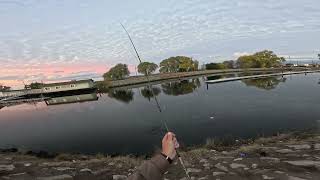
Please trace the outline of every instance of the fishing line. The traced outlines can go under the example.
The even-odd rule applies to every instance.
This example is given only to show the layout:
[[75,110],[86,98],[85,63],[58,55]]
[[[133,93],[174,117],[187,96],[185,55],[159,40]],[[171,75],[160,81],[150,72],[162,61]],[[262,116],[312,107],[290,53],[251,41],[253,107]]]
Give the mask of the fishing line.
[[[148,72],[147,73],[147,69],[145,75],[148,84],[147,87],[149,89],[153,96],[156,103],[156,105],[160,113],[162,112],[162,109],[159,102],[157,97],[155,95],[153,91],[151,83]],[[126,33],[132,45],[140,63],[141,65],[142,61],[138,52],[129,33],[122,23],[120,23],[122,27]],[[184,171],[187,178],[187,179],[191,180],[191,178],[187,170],[184,162],[177,149],[176,151],[177,155],[181,165]],[[161,118],[161,120],[164,125],[167,132],[171,132],[169,130],[169,128],[165,119]]]

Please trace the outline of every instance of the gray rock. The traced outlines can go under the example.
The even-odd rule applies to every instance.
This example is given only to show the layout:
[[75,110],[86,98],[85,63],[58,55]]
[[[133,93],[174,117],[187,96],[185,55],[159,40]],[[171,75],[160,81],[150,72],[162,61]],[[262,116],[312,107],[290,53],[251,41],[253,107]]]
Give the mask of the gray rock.
[[258,166],[258,164],[253,164],[250,166],[254,169],[256,169]]
[[266,175],[262,175],[262,178],[266,180],[275,179],[274,177],[270,177]]
[[209,163],[204,163],[203,166],[206,167],[211,167],[211,164]]
[[282,171],[274,171],[274,173],[279,174],[284,174],[284,172]]
[[107,165],[112,166],[116,165],[115,164],[114,162],[111,162]]
[[224,155],[227,155],[230,154],[226,151],[225,151],[220,152]]
[[297,177],[292,176],[288,176],[288,180],[305,180],[305,179]]
[[242,161],[244,159],[242,158],[237,158],[232,161]]
[[233,163],[231,165],[230,163],[230,167],[233,169],[242,168],[247,168],[247,166],[243,164]]
[[27,167],[31,166],[33,164],[29,163],[25,163],[24,166]]
[[123,175],[113,175],[113,180],[126,180],[127,178],[127,176]]
[[201,169],[192,168],[188,168],[187,171],[190,173],[198,173],[202,171]]
[[209,161],[206,159],[202,159],[201,158],[200,163],[207,163]]
[[216,168],[220,170],[225,172],[229,172],[228,168],[222,165],[220,164],[222,163],[219,163],[215,165]]
[[82,173],[86,173],[93,174],[92,170],[87,168],[83,168],[85,169],[81,169],[80,172]]
[[280,161],[280,159],[279,158],[269,157],[261,157],[260,160],[269,161],[276,162],[274,163],[279,163]]
[[296,150],[302,150],[309,149],[312,147],[310,145],[306,144],[303,144],[299,145],[287,145],[287,147],[294,148]]
[[320,143],[318,143],[314,145],[314,147],[316,150],[320,150]]
[[223,172],[213,172],[212,176],[213,175],[214,176],[225,175],[227,173]]
[[13,171],[15,168],[15,166],[11,164],[12,165],[0,165],[0,172],[7,171]]
[[57,169],[55,170],[62,171],[75,170],[75,168],[65,167],[58,167],[54,169]]
[[207,180],[209,178],[206,176],[204,177],[198,178],[198,180]]
[[276,152],[284,154],[291,153],[295,152],[294,151],[290,149],[279,149],[281,150],[276,150]]
[[52,176],[48,177],[39,177],[35,179],[39,180],[72,180],[73,178],[72,176],[67,174],[63,174],[63,175]]
[[283,161],[291,165],[302,167],[315,167],[320,168],[320,161],[304,160],[300,160],[296,161]]

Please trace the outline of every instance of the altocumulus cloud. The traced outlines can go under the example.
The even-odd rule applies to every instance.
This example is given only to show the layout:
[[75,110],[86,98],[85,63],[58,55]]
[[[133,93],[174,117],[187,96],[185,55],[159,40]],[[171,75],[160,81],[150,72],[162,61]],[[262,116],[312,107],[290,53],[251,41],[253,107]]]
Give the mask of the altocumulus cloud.
[[[39,67],[47,67],[65,66],[69,67],[86,64],[88,68],[76,69],[66,71],[61,67],[59,71],[65,72],[54,74],[51,70],[49,73],[40,69],[34,69],[25,73],[27,77],[42,74],[56,80],[65,79],[76,77],[87,78],[99,76],[103,73],[103,69],[96,70],[99,64],[107,69],[112,65],[120,62],[133,65],[138,64],[127,38],[120,26],[119,22],[123,23],[130,32],[144,60],[158,62],[162,59],[175,55],[189,55],[202,61],[209,61],[211,57],[232,58],[239,56],[243,52],[252,52],[266,48],[274,50],[282,54],[289,54],[287,52],[304,51],[304,54],[311,53],[318,47],[318,42],[309,40],[320,38],[320,1],[314,0],[267,0],[263,1],[257,0],[188,0],[180,1],[176,0],[150,1],[146,0],[132,1],[92,1],[88,2],[70,1],[37,1],[33,0],[21,1],[16,0],[17,4],[4,3],[0,4],[0,20],[1,24],[0,35],[0,66],[8,69],[12,66],[23,68],[29,68],[35,65]],[[15,76],[13,71],[6,78]],[[17,73],[23,72],[16,69]]]

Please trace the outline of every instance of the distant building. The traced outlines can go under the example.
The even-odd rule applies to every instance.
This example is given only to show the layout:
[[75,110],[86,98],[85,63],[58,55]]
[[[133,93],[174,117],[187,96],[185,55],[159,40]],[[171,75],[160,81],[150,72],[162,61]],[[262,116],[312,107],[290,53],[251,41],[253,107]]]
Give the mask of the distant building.
[[88,80],[71,81],[65,82],[53,83],[47,84],[43,84],[41,88],[37,89],[30,89],[16,90],[6,91],[0,92],[0,99],[2,98],[15,97],[31,95],[35,95],[44,94],[54,93],[70,91],[84,90],[89,89],[95,89],[95,85],[94,80],[90,79]]
[[94,81],[91,79],[87,80],[81,80],[77,81],[61,82],[57,83],[43,84],[41,89],[43,93],[52,93],[56,92],[69,91],[86,89],[90,89],[94,88]]

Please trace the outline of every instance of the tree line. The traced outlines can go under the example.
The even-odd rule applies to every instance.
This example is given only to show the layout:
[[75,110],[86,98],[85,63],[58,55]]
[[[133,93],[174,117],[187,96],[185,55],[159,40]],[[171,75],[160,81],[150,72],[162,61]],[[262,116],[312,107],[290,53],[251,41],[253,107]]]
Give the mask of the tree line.
[[[250,68],[263,68],[280,67],[285,60],[283,57],[278,57],[273,51],[267,50],[257,52],[251,55],[247,55],[241,56],[236,60],[228,60],[221,63],[208,63],[201,67],[201,70],[228,69],[241,68],[243,69]],[[138,65],[137,70],[140,74],[149,75],[154,73],[158,68],[160,73],[171,73],[182,72],[199,71],[199,61],[195,60],[191,57],[183,56],[175,56],[162,60],[159,65],[152,62],[143,62]],[[130,75],[130,72],[127,64],[119,63],[113,67],[107,72],[102,75],[105,80],[120,80],[126,78]],[[24,88],[29,89],[37,89],[41,88],[43,84],[38,82],[34,82]],[[10,90],[10,87],[0,85],[0,91],[6,91]],[[318,54],[319,60],[320,58],[320,54]]]
[[[177,56],[175,57],[171,57],[167,59],[162,60],[159,65],[156,64],[152,62],[143,62],[138,65],[137,70],[140,73],[145,75],[149,75],[153,73],[159,68],[159,72],[162,73],[169,73],[182,72],[197,71],[199,68],[199,63],[197,60],[193,60],[191,57],[181,56]],[[123,79],[129,76],[130,74],[128,67],[128,65],[120,63],[113,67],[107,72],[103,75],[104,79],[107,80],[118,80]]]
[[[283,57],[278,57],[273,51],[267,50],[257,52],[251,55],[245,55],[240,57],[236,60],[228,60],[221,63],[209,63],[205,64],[202,70],[227,69],[242,68],[263,68],[280,67],[285,60]],[[185,56],[176,56],[166,59],[162,60],[159,65],[152,62],[143,62],[138,65],[137,70],[140,74],[149,75],[153,73],[158,69],[160,73],[173,73],[180,72],[199,71],[199,61],[193,59],[193,58]],[[119,63],[108,71],[103,76],[105,80],[118,80],[123,79],[129,76],[130,74],[128,67],[126,64]]]

